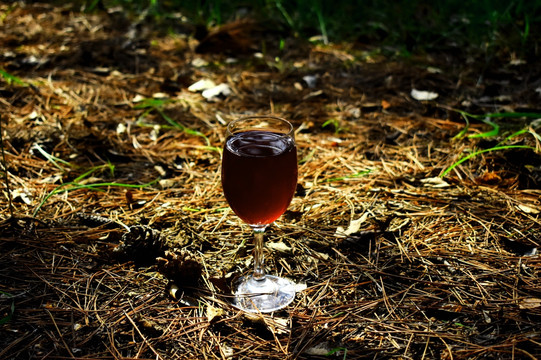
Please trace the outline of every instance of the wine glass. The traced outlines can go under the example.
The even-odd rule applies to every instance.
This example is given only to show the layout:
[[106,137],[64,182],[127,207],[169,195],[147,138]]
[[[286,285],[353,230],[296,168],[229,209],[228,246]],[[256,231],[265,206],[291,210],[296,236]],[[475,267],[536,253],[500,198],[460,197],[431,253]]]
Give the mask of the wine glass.
[[295,284],[288,279],[266,274],[264,268],[263,241],[265,229],[285,212],[291,201],[296,189],[297,179],[297,158],[293,127],[288,121],[274,116],[251,116],[232,121],[227,127],[227,136],[223,152],[221,175],[223,191],[226,199],[234,213],[254,230],[254,270],[252,275],[241,278],[240,282],[235,291],[234,306],[249,312],[270,312],[283,308],[293,301],[295,294]]

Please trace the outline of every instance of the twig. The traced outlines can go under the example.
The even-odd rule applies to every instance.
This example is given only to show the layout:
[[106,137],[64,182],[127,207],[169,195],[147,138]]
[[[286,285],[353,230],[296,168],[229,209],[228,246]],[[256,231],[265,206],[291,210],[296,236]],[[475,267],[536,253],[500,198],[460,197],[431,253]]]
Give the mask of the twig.
[[156,356],[157,360],[158,359],[164,360],[163,359],[160,355],[153,347],[139,329],[135,322],[133,320],[125,310],[123,310],[123,313],[124,315],[130,322],[139,335],[143,340],[146,345],[153,351]]
[[47,312],[51,319],[55,328],[58,333],[63,344],[65,348],[71,357],[74,358],[74,356],[69,347],[65,341],[62,333],[58,327],[56,322],[51,312],[47,309],[44,310]]
[[10,218],[14,218],[14,213],[11,192],[9,183],[7,165],[5,157],[5,151],[3,143],[4,142],[3,135],[2,117],[0,117],[0,148],[2,156],[2,166],[4,174],[4,181],[5,183],[8,200],[8,205],[10,214]]

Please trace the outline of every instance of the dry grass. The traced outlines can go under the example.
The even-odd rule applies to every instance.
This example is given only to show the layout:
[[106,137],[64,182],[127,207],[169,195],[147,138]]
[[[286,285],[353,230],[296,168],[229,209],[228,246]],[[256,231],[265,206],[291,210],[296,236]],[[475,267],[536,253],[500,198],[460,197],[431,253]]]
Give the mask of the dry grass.
[[[437,177],[465,151],[479,145],[479,139],[452,139],[465,125],[445,109],[414,101],[402,92],[413,83],[438,85],[449,106],[455,106],[453,75],[437,75],[402,64],[358,62],[344,48],[298,48],[283,56],[286,70],[278,71],[272,53],[260,60],[248,56],[225,66],[223,55],[196,55],[188,37],[154,35],[152,45],[128,38],[105,17],[80,15],[47,6],[18,6],[0,24],[0,43],[15,54],[0,55],[0,66],[33,86],[0,85],[6,166],[13,200],[14,217],[10,217],[6,183],[0,201],[3,212],[0,233],[0,318],[6,319],[0,330],[0,358],[159,359],[186,358],[217,359],[363,358],[446,359],[507,358],[535,359],[541,356],[541,290],[539,248],[541,203],[537,169],[524,167],[538,161],[536,153],[484,153],[460,166],[444,179]],[[205,135],[212,147],[222,146],[225,123],[243,114],[272,112],[292,120],[297,130],[300,187],[287,213],[268,231],[267,244],[282,242],[286,247],[267,247],[267,268],[307,286],[289,308],[271,315],[248,316],[229,305],[229,285],[234,278],[250,271],[250,232],[230,211],[222,195],[219,174],[220,154],[200,137],[169,127],[159,112],[136,108],[136,96],[150,98],[158,92],[171,100],[160,109],[175,121]],[[78,183],[155,184],[140,189],[106,185],[97,190],[81,189],[54,194],[32,219],[31,215],[47,194],[96,166],[101,166]],[[185,87],[203,77],[230,84],[234,94],[219,102],[208,102]],[[180,261],[175,273],[165,273],[155,260],[167,250]],[[319,74],[317,89],[308,89],[301,77],[307,74]],[[190,64],[198,57],[216,65],[199,68]],[[43,158],[35,145],[66,163]],[[339,126],[321,127],[330,118]],[[535,147],[532,136],[520,140]],[[481,124],[472,124],[472,131],[481,131]],[[43,63],[28,63],[30,55]]]

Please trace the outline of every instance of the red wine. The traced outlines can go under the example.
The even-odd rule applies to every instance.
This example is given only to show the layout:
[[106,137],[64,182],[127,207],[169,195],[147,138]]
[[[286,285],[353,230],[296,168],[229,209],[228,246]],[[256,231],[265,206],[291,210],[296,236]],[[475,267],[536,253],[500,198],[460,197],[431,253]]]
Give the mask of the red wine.
[[263,225],[270,224],[285,212],[295,192],[297,180],[297,164],[296,147],[293,139],[282,134],[265,131],[254,130],[235,134],[227,139],[223,152],[222,167],[222,185],[225,196],[232,210],[246,223],[252,225]]

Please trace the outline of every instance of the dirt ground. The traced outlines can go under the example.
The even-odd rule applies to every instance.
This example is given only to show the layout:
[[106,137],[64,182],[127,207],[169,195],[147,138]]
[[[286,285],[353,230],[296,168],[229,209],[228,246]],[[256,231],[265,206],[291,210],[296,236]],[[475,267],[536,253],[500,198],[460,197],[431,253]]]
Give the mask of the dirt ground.
[[[535,359],[541,357],[541,218],[541,124],[534,115],[541,114],[541,64],[511,51],[498,53],[445,50],[399,58],[362,43],[321,45],[293,38],[250,21],[240,21],[205,36],[181,17],[167,30],[148,21],[130,22],[118,11],[83,14],[68,7],[0,2],[0,110],[3,150],[0,238],[0,359],[8,359],[450,359]],[[251,231],[229,209],[220,189],[220,151],[227,122],[245,115],[270,113],[287,118],[295,125],[299,162],[298,189],[288,211],[268,231],[265,251],[268,271],[295,280],[300,290],[292,306],[272,314],[248,315],[230,305],[230,285],[236,278],[251,271]],[[213,96],[192,85],[209,79],[222,90]],[[461,110],[472,114],[519,113],[523,116],[463,117]]]

